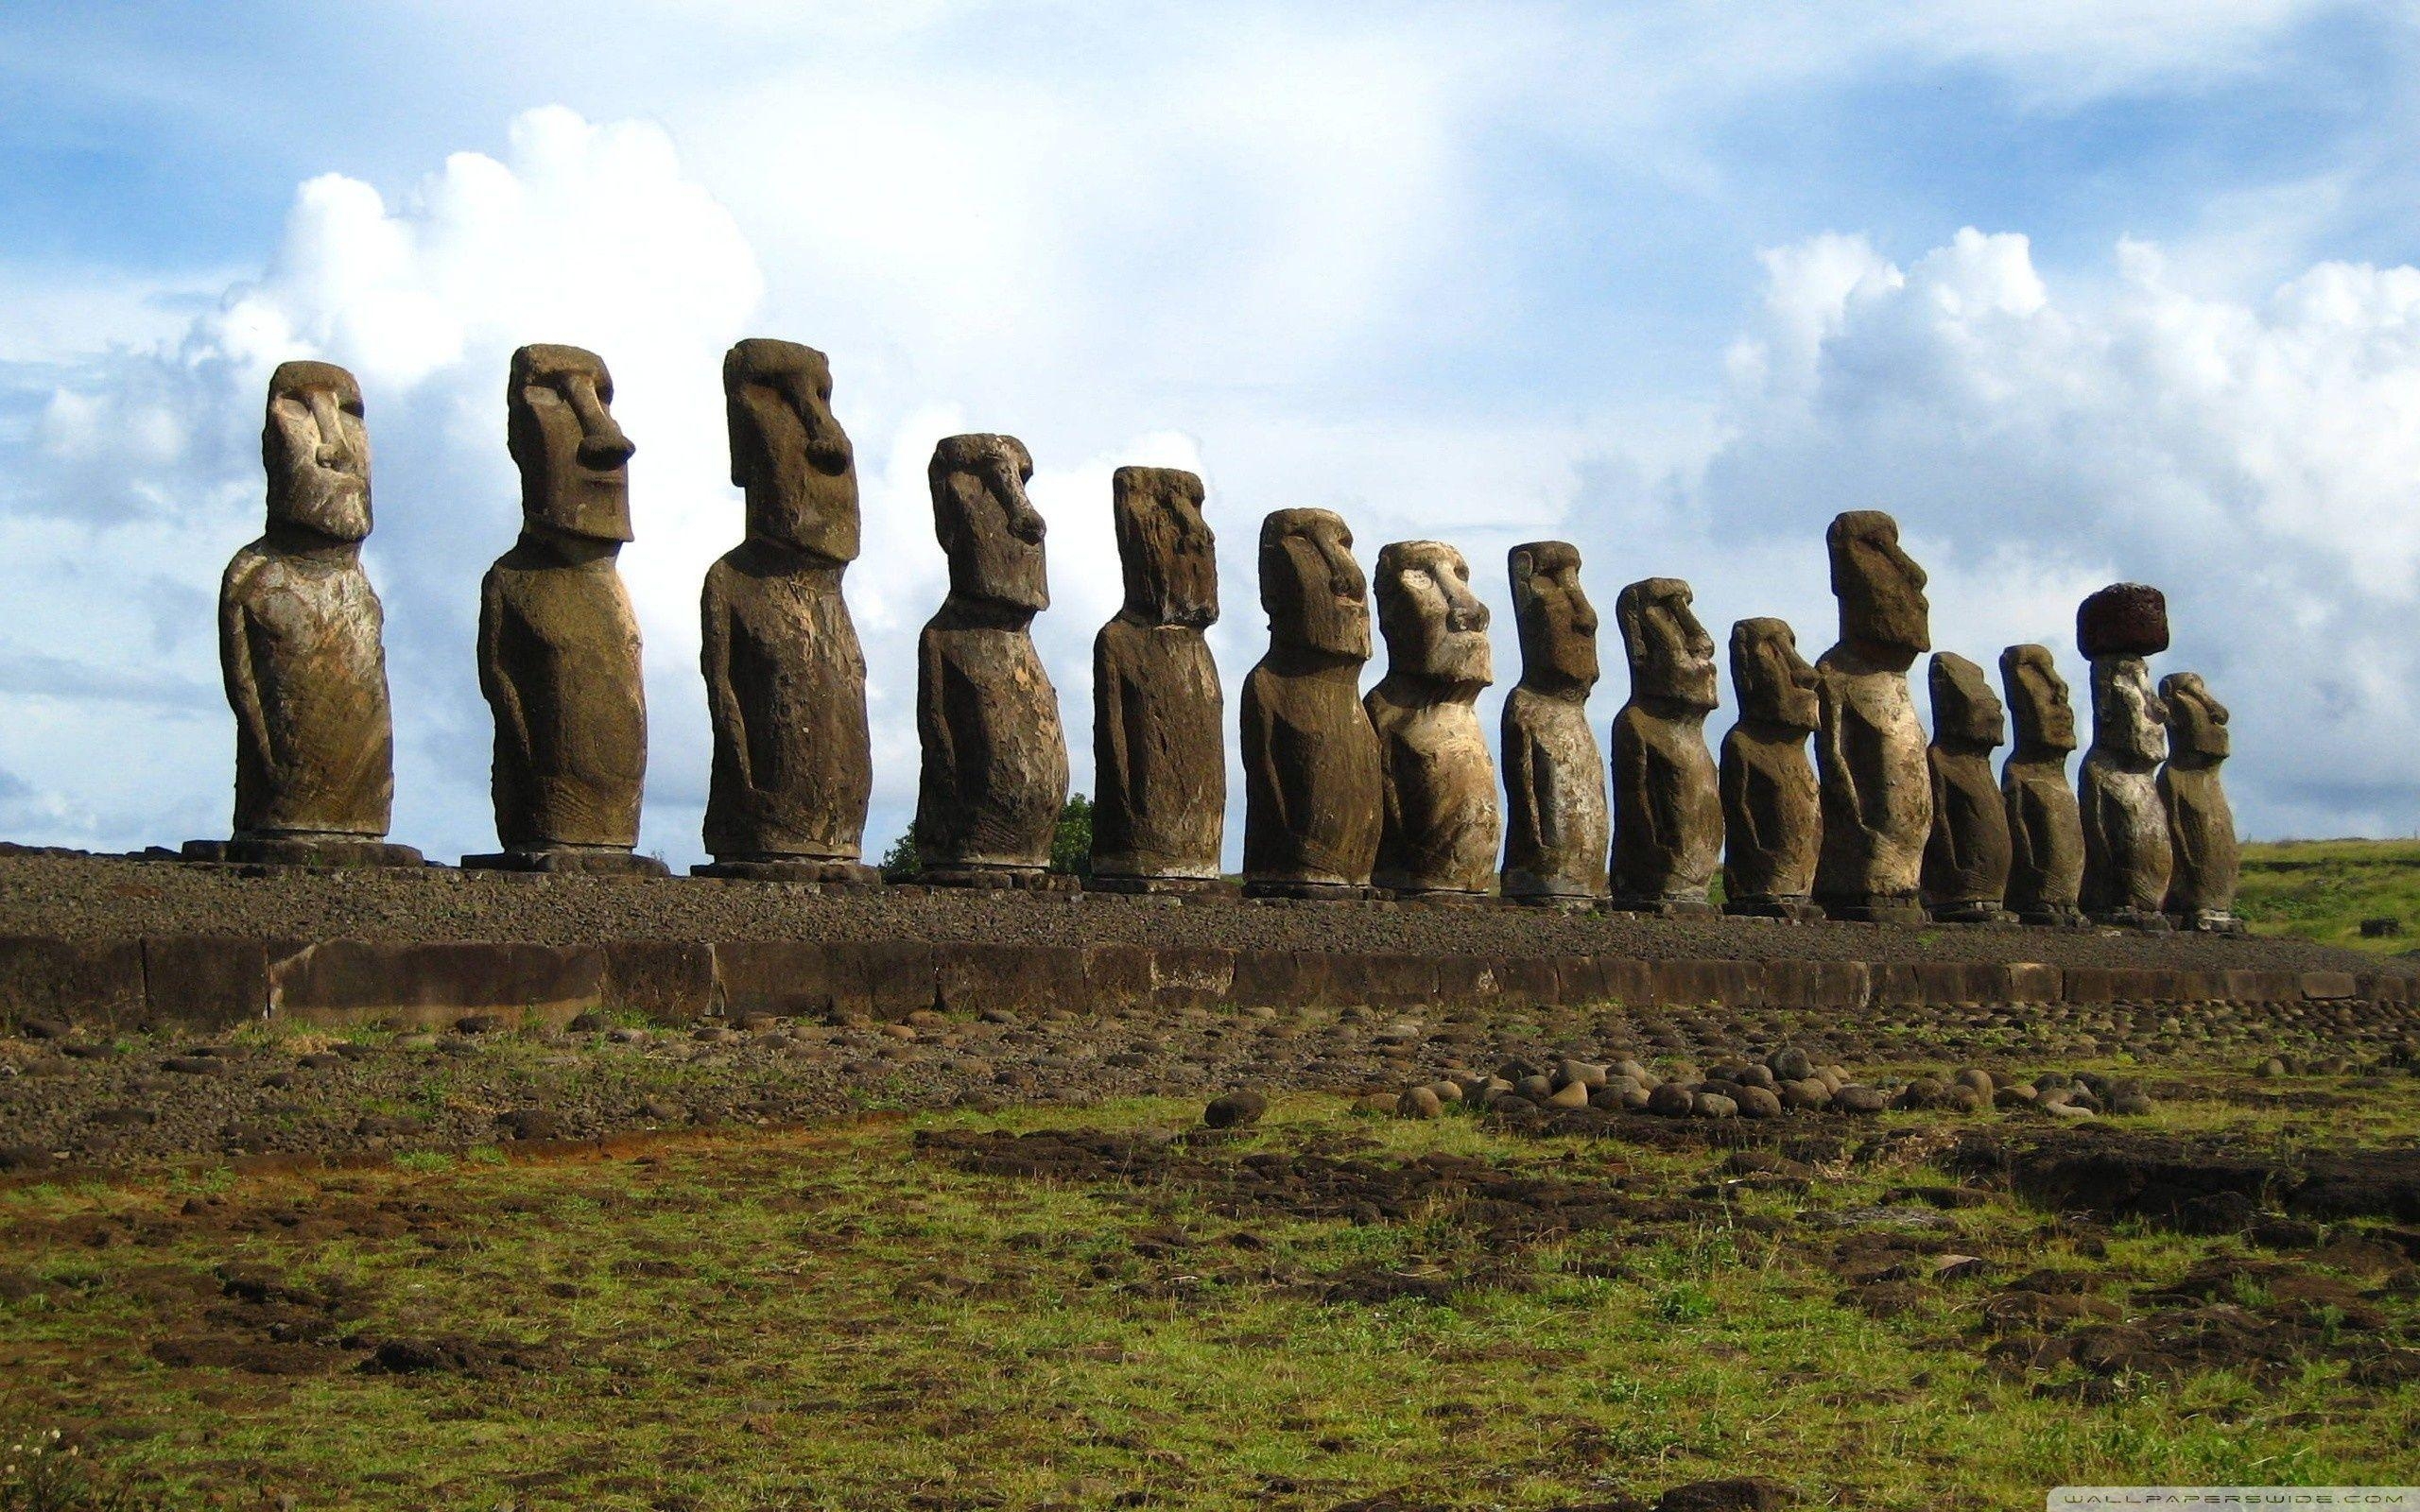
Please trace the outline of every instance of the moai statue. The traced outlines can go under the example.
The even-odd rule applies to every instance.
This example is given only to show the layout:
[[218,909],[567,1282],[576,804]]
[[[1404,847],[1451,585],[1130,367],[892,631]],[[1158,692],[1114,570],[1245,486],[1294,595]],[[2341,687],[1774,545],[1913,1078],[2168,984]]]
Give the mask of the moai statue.
[[1937,922],[1999,924],[2011,921],[2002,905],[2013,858],[2007,811],[1990,768],[1990,753],[2004,741],[2005,712],[1979,665],[1954,653],[1935,653],[1927,669],[1934,734],[1927,754],[1932,788],[1932,827],[1922,868],[1922,887],[1928,914]]
[[614,388],[604,362],[594,353],[565,345],[531,345],[513,353],[508,388],[509,449],[521,473],[524,524],[518,542],[493,565],[483,580],[478,644],[480,683],[495,721],[492,790],[502,853],[462,858],[465,868],[660,875],[663,863],[635,855],[647,756],[647,728],[639,627],[614,561],[631,535],[626,464],[634,450],[609,411]]
[[2024,924],[2072,929],[2085,922],[2078,904],[2084,865],[2082,817],[2066,763],[2079,743],[2068,686],[2060,676],[2048,646],[2020,644],[2004,648],[1999,664],[2014,732],[2014,747],[2001,770],[2001,792],[2010,833],[2011,867],[2004,902]]
[[1718,702],[1714,642],[1691,610],[1692,593],[1685,581],[1651,577],[1625,587],[1616,601],[1616,619],[1624,640],[1631,676],[1631,696],[1614,721],[1612,742],[1614,829],[1611,873],[1613,908],[1673,916],[1713,913],[1705,894],[1722,855],[1723,819],[1717,767],[1703,738],[1703,722]]
[[2211,696],[2198,674],[2183,673],[2163,677],[2157,690],[2168,713],[2169,757],[2158,773],[2158,787],[2171,833],[2173,863],[2165,909],[2178,928],[2226,934],[2243,934],[2244,924],[2232,911],[2239,868],[2239,850],[2231,809],[2219,769],[2231,751],[2227,710]]
[[1877,922],[1922,922],[1921,867],[1933,816],[1925,734],[1916,717],[1906,674],[1915,656],[1930,648],[1925,572],[1901,550],[1895,520],[1881,511],[1860,510],[1840,514],[1827,529],[1831,587],[1839,605],[1840,641],[1817,662],[1822,719],[1817,749],[1823,827],[1814,898],[1831,919]]
[[1124,466],[1113,475],[1113,516],[1124,579],[1124,606],[1098,633],[1094,645],[1095,763],[1091,888],[1116,892],[1200,892],[1223,890],[1220,867],[1226,792],[1222,691],[1204,632],[1219,614],[1215,536],[1202,517],[1203,485],[1195,473],[1172,469]]
[[830,409],[831,373],[823,353],[795,343],[752,337],[730,348],[723,368],[733,481],[746,495],[746,539],[708,570],[701,595],[701,662],[714,734],[713,772],[702,829],[715,863],[692,868],[700,875],[819,884],[872,884],[879,875],[860,858],[872,778],[863,655],[842,592],[842,576],[859,552],[859,499],[851,441]]
[[189,842],[183,853],[196,860],[345,867],[423,864],[417,850],[385,843],[392,799],[392,726],[382,644],[383,608],[359,561],[360,545],[372,528],[369,450],[360,392],[352,373],[327,363],[294,361],[282,364],[270,378],[262,444],[268,485],[266,533],[235,554],[222,578],[218,607],[221,670],[238,732],[233,839]]
[[2155,932],[2170,927],[2164,912],[2173,860],[2168,820],[2157,780],[2157,769],[2168,753],[2167,710],[2152,687],[2144,658],[2168,648],[2169,631],[2163,594],[2145,584],[2117,584],[2089,595],[2078,610],[2078,644],[2090,662],[2095,737],[2083,764],[2079,796],[2084,846],[2082,907],[2097,922]]
[[1580,580],[1581,558],[1575,545],[1544,541],[1513,547],[1508,557],[1523,662],[1521,680],[1507,696],[1501,716],[1501,742],[1509,813],[1500,886],[1504,897],[1534,904],[1582,907],[1605,897],[1610,825],[1605,766],[1586,713],[1586,701],[1599,676],[1597,615]]
[[1501,832],[1495,767],[1473,705],[1493,678],[1488,608],[1470,591],[1468,566],[1459,550],[1439,541],[1411,541],[1385,545],[1377,560],[1376,593],[1379,625],[1389,651],[1387,674],[1363,700],[1382,755],[1384,825],[1373,882],[1383,889],[1441,900],[1486,896],[1495,874]]
[[1821,832],[1819,785],[1806,747],[1821,720],[1817,672],[1801,657],[1790,626],[1777,618],[1754,618],[1734,623],[1729,653],[1739,716],[1721,743],[1720,771],[1724,843],[1722,862],[1725,913],[1809,922],[1824,916],[1811,900]]
[[1368,893],[1381,832],[1382,782],[1379,741],[1358,698],[1358,677],[1372,651],[1366,578],[1352,554],[1353,538],[1342,518],[1322,508],[1274,511],[1262,522],[1258,552],[1261,600],[1270,624],[1270,648],[1245,680],[1239,719],[1241,756],[1246,786],[1245,891],[1252,896],[1308,899],[1363,898]]
[[1043,521],[1025,495],[1033,463],[1021,441],[1002,435],[962,435],[941,440],[928,469],[938,538],[949,560],[950,593],[919,639],[918,728],[924,755],[913,834],[925,883],[946,885],[1043,887],[1058,818],[1068,793],[1069,768],[1056,693],[1030,637],[1031,620],[1048,605]]

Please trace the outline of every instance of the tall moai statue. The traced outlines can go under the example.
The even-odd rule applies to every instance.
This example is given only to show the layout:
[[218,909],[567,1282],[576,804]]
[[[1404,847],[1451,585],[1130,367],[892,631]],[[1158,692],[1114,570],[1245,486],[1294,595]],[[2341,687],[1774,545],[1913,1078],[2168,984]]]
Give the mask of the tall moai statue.
[[709,568],[701,593],[701,665],[715,741],[703,838],[714,863],[693,868],[700,875],[818,884],[871,884],[879,877],[860,857],[872,778],[863,654],[842,593],[842,576],[860,550],[859,495],[851,441],[831,410],[832,375],[824,353],[788,341],[751,338],[732,346],[722,365],[733,483],[746,493],[746,539]]
[[1580,580],[1581,556],[1570,542],[1540,541],[1512,547],[1508,561],[1523,662],[1520,681],[1506,696],[1501,717],[1501,746],[1509,814],[1500,887],[1505,898],[1541,905],[1587,906],[1606,895],[1610,822],[1605,766],[1586,713],[1586,701],[1599,676],[1599,620]]
[[1817,749],[1823,824],[1814,898],[1830,918],[1857,921],[1922,922],[1921,868],[1933,816],[1925,734],[1916,717],[1906,673],[1916,656],[1930,649],[1926,574],[1901,548],[1896,522],[1882,511],[1857,510],[1836,516],[1827,532],[1831,586],[1839,605],[1840,639],[1818,662],[1821,723]]
[[1358,676],[1372,650],[1366,577],[1352,554],[1353,538],[1341,517],[1325,509],[1297,508],[1272,512],[1263,521],[1257,548],[1261,601],[1270,620],[1270,648],[1245,680],[1239,720],[1241,757],[1246,784],[1245,891],[1252,896],[1306,899],[1366,898],[1380,840],[1383,784],[1378,739],[1358,697]]
[[2076,723],[2066,685],[2048,646],[2029,644],[2005,647],[1998,662],[2015,738],[2001,771],[2001,791],[2011,841],[2011,868],[2004,903],[2026,925],[2073,928],[2085,922],[2078,903],[2084,868],[2083,820],[2066,765],[2078,745]]
[[2169,824],[2157,780],[2158,767],[2168,753],[2167,710],[2152,687],[2144,658],[2167,649],[2169,638],[2164,597],[2156,588],[2121,582],[2084,598],[2078,614],[2078,644],[2090,662],[2095,737],[2083,764],[2079,796],[2085,850],[2081,906],[2097,922],[2156,932],[2169,927],[2164,911],[2173,861]]
[[1734,623],[1729,652],[1739,718],[1722,740],[1719,772],[1723,819],[1723,909],[1728,914],[1807,921],[1823,918],[1811,900],[1821,833],[1819,784],[1806,747],[1821,719],[1817,672],[1800,655],[1791,627],[1778,618],[1753,618]]
[[1632,583],[1617,596],[1616,617],[1626,647],[1631,681],[1629,698],[1614,721],[1612,739],[1614,831],[1611,869],[1612,906],[1617,910],[1672,915],[1711,914],[1706,891],[1722,855],[1723,819],[1717,765],[1704,742],[1703,722],[1718,702],[1714,642],[1691,610],[1692,592],[1684,580],[1656,577]]
[[1222,890],[1220,866],[1226,795],[1222,691],[1204,630],[1219,614],[1215,537],[1202,515],[1202,481],[1189,471],[1123,466],[1113,474],[1113,515],[1124,582],[1124,605],[1098,633],[1094,644],[1095,769],[1091,888],[1117,892],[1196,892]]
[[1388,648],[1388,672],[1362,702],[1381,747],[1384,823],[1372,882],[1380,888],[1440,900],[1484,897],[1495,877],[1501,831],[1495,764],[1474,706],[1478,694],[1493,681],[1489,609],[1470,589],[1468,566],[1459,550],[1432,540],[1392,542],[1378,554],[1376,585],[1379,626]]
[[385,843],[392,800],[392,724],[383,652],[382,606],[359,561],[361,544],[372,529],[370,454],[359,387],[350,371],[322,362],[282,363],[269,381],[261,451],[268,480],[266,533],[234,554],[223,575],[218,602],[219,648],[226,692],[237,727],[233,838],[186,844],[190,860],[347,867],[422,864],[418,850]]
[[925,884],[976,886],[1043,887],[1059,816],[1068,794],[1069,768],[1056,693],[1030,637],[1031,620],[1049,604],[1042,520],[1024,492],[1033,463],[1022,442],[1004,435],[960,435],[939,442],[928,471],[938,538],[948,558],[950,593],[919,638],[918,725],[923,755],[914,839]]
[[1922,888],[1929,916],[1938,922],[1997,924],[2011,921],[2003,903],[2013,858],[2007,810],[1990,767],[1990,753],[2004,742],[2005,712],[1979,665],[1955,653],[1938,652],[1927,669],[1934,734],[1927,754],[1932,788],[1932,826],[1922,868]]
[[620,547],[632,538],[626,465],[634,449],[610,412],[614,386],[602,359],[584,350],[562,345],[530,345],[513,353],[508,387],[508,446],[521,474],[523,524],[518,542],[493,565],[483,580],[478,642],[479,679],[495,725],[492,788],[501,853],[462,858],[465,868],[660,875],[663,863],[635,854],[647,758],[647,727],[639,627],[615,564]]
[[2233,912],[2239,868],[2239,845],[2220,769],[2230,753],[2229,712],[2210,695],[2198,674],[2177,673],[2163,677],[2157,691],[2168,714],[2169,758],[2158,773],[2158,787],[2170,829],[2173,864],[2164,909],[2178,928],[2226,934],[2242,934],[2245,925]]

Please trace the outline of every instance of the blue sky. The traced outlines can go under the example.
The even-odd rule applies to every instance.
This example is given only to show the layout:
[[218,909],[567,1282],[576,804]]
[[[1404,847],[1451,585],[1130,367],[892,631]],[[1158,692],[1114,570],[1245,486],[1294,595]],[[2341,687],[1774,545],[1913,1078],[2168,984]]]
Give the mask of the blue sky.
[[[362,374],[377,466],[372,572],[387,601],[401,740],[397,836],[444,855],[487,847],[485,720],[468,662],[476,578],[514,524],[499,396],[504,354],[527,339],[595,345],[620,383],[641,539],[624,557],[647,631],[655,749],[646,845],[692,860],[707,748],[695,667],[697,577],[738,530],[723,466],[716,358],[740,335],[778,335],[826,349],[866,476],[868,554],[849,584],[873,668],[877,849],[904,825],[914,765],[908,649],[942,582],[921,477],[933,438],[958,428],[1011,430],[1034,449],[1059,601],[1038,627],[1087,780],[1086,645],[1115,599],[1106,475],[1127,460],[1197,466],[1209,480],[1228,610],[1214,642],[1231,684],[1259,652],[1249,542],[1265,509],[1317,503],[1344,510],[1364,552],[1408,535],[1456,541],[1502,616],[1504,548],[1547,535],[1578,541],[1600,602],[1637,576],[1688,576],[1707,624],[1780,612],[1812,653],[1831,640],[1821,528],[1840,507],[1891,507],[1935,577],[1936,644],[1988,663],[2009,639],[2051,643],[2081,687],[2069,621],[2079,593],[2123,576],[2169,589],[2178,645],[2155,670],[2201,669],[2238,714],[2237,807],[2252,833],[2411,833],[2420,823],[2411,624],[2420,574],[2420,313],[2413,8],[2295,4],[1654,6],[920,4],[9,7],[0,28],[0,834],[118,849],[223,830],[233,730],[217,692],[209,609],[219,564],[257,530],[259,395],[279,357],[324,355]],[[1614,655],[1599,715],[1624,691]]]

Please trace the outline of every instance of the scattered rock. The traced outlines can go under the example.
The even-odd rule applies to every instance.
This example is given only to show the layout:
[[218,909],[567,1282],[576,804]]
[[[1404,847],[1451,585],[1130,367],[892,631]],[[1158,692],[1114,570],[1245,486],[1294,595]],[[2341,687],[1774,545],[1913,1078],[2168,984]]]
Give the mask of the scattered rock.
[[1258,1091],[1243,1090],[1226,1093],[1211,1101],[1204,1109],[1203,1122],[1208,1127],[1220,1128],[1243,1126],[1257,1123],[1268,1110],[1268,1098]]

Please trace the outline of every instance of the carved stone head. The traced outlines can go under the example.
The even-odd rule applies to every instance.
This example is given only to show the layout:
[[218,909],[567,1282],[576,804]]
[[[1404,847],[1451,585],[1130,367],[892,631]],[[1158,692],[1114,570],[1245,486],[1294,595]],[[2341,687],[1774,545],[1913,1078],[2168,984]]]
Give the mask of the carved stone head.
[[1033,472],[1030,455],[1020,440],[1006,435],[974,434],[946,438],[938,444],[928,470],[938,539],[948,558],[952,597],[1038,613],[1049,605],[1043,520],[1026,495],[1025,485]]
[[1483,686],[1493,681],[1492,653],[1487,636],[1491,612],[1470,589],[1468,565],[1457,548],[1435,541],[1392,542],[1381,549],[1377,561],[1376,598],[1380,628],[1388,645],[1390,674],[1400,673],[1419,679]]
[[1216,537],[1202,517],[1203,487],[1198,475],[1182,470],[1129,466],[1117,469],[1113,477],[1113,516],[1124,579],[1124,615],[1146,624],[1201,627],[1215,623],[1219,614]]
[[635,450],[610,412],[614,385],[602,358],[577,347],[541,344],[522,347],[513,354],[509,383],[508,448],[521,473],[525,521],[570,535],[616,543],[632,540],[628,496],[627,462]]
[[1616,616],[1627,652],[1634,702],[1668,702],[1701,711],[1711,711],[1718,703],[1715,643],[1692,611],[1693,593],[1686,581],[1657,576],[1625,586],[1617,598]]
[[371,532],[370,455],[361,393],[354,376],[341,367],[315,361],[288,361],[278,366],[269,381],[263,438],[263,460],[268,478],[267,514],[272,524],[299,528],[341,542],[358,542]]
[[1264,518],[1258,545],[1261,601],[1270,620],[1272,648],[1364,662],[1371,653],[1367,578],[1352,555],[1353,536],[1341,517],[1326,509],[1296,508],[1274,511]]
[[1561,541],[1539,541],[1512,547],[1508,561],[1523,662],[1522,683],[1536,690],[1584,695],[1599,680],[1600,670],[1597,635],[1600,624],[1581,582],[1581,555],[1575,545]]
[[2005,737],[2005,711],[1979,666],[1956,653],[1941,652],[1933,655],[1927,674],[1933,718],[1934,744],[1946,750],[1983,754],[2001,745]]
[[2135,656],[2104,656],[2092,662],[2095,749],[2148,767],[2168,755],[2167,707],[2153,690],[2144,661]]
[[747,338],[734,345],[726,354],[723,369],[733,484],[746,490],[748,536],[791,547],[838,564],[853,561],[859,553],[860,513],[852,443],[830,409],[832,379],[824,353],[781,339]]
[[1820,726],[1819,674],[1801,655],[1789,624],[1777,618],[1754,618],[1736,622],[1732,629],[1729,655],[1740,719],[1745,723],[1772,726],[1802,734],[1810,734]]
[[2177,673],[2165,676],[2158,684],[2159,696],[2165,706],[2173,763],[2186,767],[2215,766],[2230,754],[2229,711],[2210,695],[2198,673]]
[[1887,512],[1856,509],[1837,515],[1827,532],[1831,588],[1839,603],[1840,639],[1912,656],[1929,649],[1928,605],[1925,593],[1927,574],[1901,549],[1897,524]]
[[2016,753],[2028,756],[2073,751],[2078,746],[2076,717],[2070,702],[2070,688],[2058,672],[2053,656],[2046,645],[2028,644],[2005,647],[1998,662],[2013,721]]

